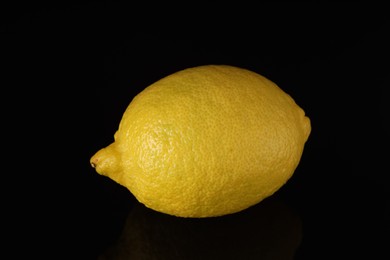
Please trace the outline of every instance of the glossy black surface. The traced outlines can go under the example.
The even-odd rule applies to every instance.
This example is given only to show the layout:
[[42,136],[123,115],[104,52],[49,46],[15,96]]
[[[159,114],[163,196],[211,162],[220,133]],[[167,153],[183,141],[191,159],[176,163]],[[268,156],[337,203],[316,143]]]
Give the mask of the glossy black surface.
[[[111,259],[171,259],[351,259],[359,256],[370,259],[388,259],[389,203],[386,133],[383,122],[388,118],[385,89],[389,82],[389,16],[382,8],[363,5],[329,5],[324,2],[320,5],[284,4],[234,8],[229,12],[207,10],[192,19],[184,13],[176,18],[157,11],[138,16],[139,10],[122,4],[80,4],[76,6],[15,6],[3,9],[1,32],[4,90],[2,96],[4,155],[4,215],[6,248],[15,256],[26,255],[54,259],[96,259],[105,256]],[[235,65],[253,70],[271,79],[295,99],[312,121],[312,133],[306,145],[301,162],[292,178],[272,197],[244,212],[215,219],[181,219],[154,212],[145,208],[123,187],[96,173],[89,163],[89,158],[99,149],[111,143],[122,114],[133,97],[145,87],[164,76],[183,68],[210,63]]]

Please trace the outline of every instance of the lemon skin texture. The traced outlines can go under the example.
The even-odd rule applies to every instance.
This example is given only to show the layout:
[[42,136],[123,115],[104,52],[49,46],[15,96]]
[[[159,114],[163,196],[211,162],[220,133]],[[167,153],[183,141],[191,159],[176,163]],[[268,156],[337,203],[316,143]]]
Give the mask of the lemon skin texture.
[[145,206],[154,210],[175,216],[196,218],[221,216],[241,211],[272,195],[290,179],[299,163],[307,140],[311,131],[310,119],[306,116],[304,110],[296,104],[292,97],[267,78],[250,70],[227,65],[203,65],[182,70],[167,76],[150,85],[133,98],[123,115],[115,134],[113,143],[102,149],[92,156],[90,162],[97,172],[108,177],[127,188]]

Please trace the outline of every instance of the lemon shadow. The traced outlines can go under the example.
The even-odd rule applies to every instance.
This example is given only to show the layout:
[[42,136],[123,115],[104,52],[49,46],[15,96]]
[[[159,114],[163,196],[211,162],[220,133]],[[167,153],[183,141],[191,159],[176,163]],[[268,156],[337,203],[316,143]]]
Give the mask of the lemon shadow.
[[99,258],[100,260],[107,259],[139,259],[143,260],[156,259],[162,260],[167,259],[267,259],[280,260],[293,259],[302,239],[302,223],[300,217],[290,208],[278,199],[271,197],[258,204],[241,212],[220,217],[196,219],[192,218],[180,218],[160,213],[147,208],[141,204],[137,204],[129,214],[121,234],[117,242],[106,250]]

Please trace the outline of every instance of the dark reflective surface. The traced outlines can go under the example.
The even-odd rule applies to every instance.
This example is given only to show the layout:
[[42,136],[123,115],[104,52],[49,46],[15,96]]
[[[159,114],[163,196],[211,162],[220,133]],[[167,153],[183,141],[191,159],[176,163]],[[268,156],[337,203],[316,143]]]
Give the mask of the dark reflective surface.
[[[388,259],[390,211],[388,179],[388,132],[384,125],[388,118],[388,96],[384,90],[389,84],[389,38],[390,24],[386,7],[374,7],[364,4],[310,5],[293,3],[251,7],[234,4],[234,12],[210,11],[209,16],[227,15],[209,22],[202,14],[197,14],[193,27],[186,23],[185,16],[173,19],[171,24],[164,24],[169,15],[153,20],[153,15],[136,16],[139,10],[124,4],[81,3],[76,6],[38,5],[1,7],[1,55],[2,139],[2,205],[4,253],[15,259],[97,259],[104,256],[109,257],[129,256],[137,260],[152,259],[229,259]],[[236,65],[256,71],[271,79],[294,98],[312,121],[312,132],[306,145],[301,161],[292,178],[269,200],[239,214],[215,219],[178,219],[144,209],[125,188],[98,174],[89,164],[89,159],[96,151],[112,142],[123,112],[134,96],[151,83],[175,71],[192,66],[211,63]]]
[[102,254],[99,259],[195,259],[272,259],[276,260],[293,259],[302,239],[302,225],[300,217],[290,208],[275,198],[268,199],[257,205],[240,213],[216,218],[196,219],[179,218],[155,212],[137,203],[128,215],[119,239]]

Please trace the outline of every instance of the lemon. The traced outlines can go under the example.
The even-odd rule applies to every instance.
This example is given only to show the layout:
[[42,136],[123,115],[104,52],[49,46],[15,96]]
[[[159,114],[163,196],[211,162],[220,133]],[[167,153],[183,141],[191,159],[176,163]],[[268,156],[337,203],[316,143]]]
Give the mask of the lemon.
[[238,212],[253,206],[277,191],[290,179],[299,164],[305,144],[311,132],[310,120],[289,94],[265,77],[251,70],[228,65],[203,65],[178,71],[155,82],[136,95],[125,110],[111,144],[95,153],[89,161],[98,173],[108,177],[127,188],[139,202],[156,211],[176,216],[197,218],[221,216]]

